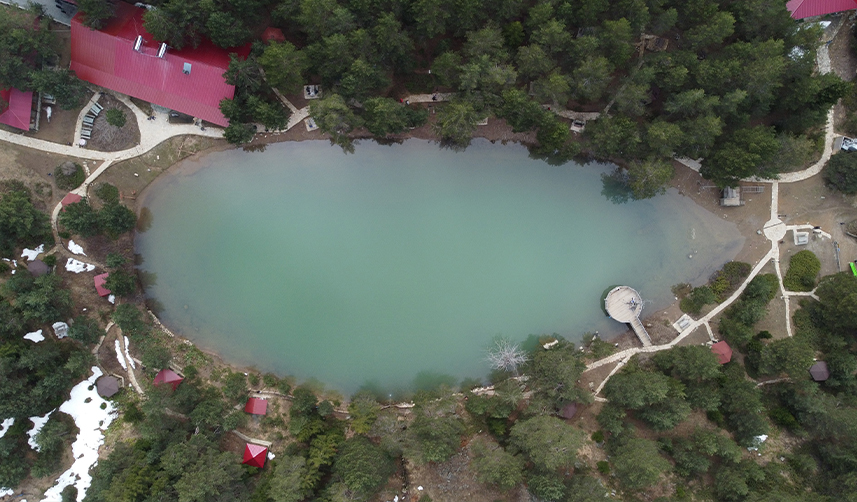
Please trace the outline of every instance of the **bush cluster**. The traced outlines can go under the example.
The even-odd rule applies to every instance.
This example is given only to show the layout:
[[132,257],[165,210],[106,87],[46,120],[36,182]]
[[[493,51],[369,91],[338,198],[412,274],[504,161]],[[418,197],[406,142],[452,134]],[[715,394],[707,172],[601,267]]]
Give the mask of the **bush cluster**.
[[784,286],[791,291],[811,291],[815,286],[817,277],[821,268],[821,263],[815,254],[808,250],[803,250],[792,256],[789,263],[789,267],[783,281]]
[[73,163],[74,171],[68,174],[64,172],[70,162],[67,162],[55,168],[53,174],[56,184],[59,189],[68,191],[78,187],[85,181],[85,172],[82,166],[76,163]]

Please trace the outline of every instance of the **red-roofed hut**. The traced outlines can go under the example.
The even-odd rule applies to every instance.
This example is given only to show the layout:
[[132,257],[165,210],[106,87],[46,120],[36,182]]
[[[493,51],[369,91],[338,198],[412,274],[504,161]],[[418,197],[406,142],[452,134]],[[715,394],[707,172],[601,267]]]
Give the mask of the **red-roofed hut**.
[[714,354],[717,358],[720,364],[724,364],[728,363],[731,359],[733,352],[730,346],[725,341],[721,341],[712,345],[711,349]]
[[248,443],[246,445],[242,463],[252,466],[260,468],[264,467],[267,456],[268,449],[265,447]]
[[114,2],[114,15],[101,30],[92,30],[83,24],[85,14],[79,11],[71,21],[71,68],[80,79],[222,126],[229,124],[219,108],[220,100],[234,98],[235,87],[226,83],[223,74],[229,67],[230,53],[235,53],[243,59],[249,54],[250,45],[239,48],[221,49],[205,38],[196,47],[190,46],[177,50],[159,42],[144,29],[143,15],[147,10],[122,2]]
[[818,382],[825,381],[830,377],[830,372],[827,365],[825,361],[818,361],[809,370],[814,381]]
[[174,391],[183,380],[184,379],[170,369],[162,369],[156,376],[154,380],[154,385],[157,386],[164,384],[171,385]]
[[790,12],[793,19],[802,19],[855,9],[857,9],[857,0],[791,0],[786,3],[786,9]]
[[21,91],[11,87],[10,89],[0,90],[0,123],[26,131],[30,130],[32,107],[33,95],[33,91]]
[[81,202],[83,196],[73,193],[69,193],[61,200],[61,204],[63,209],[67,206],[71,204]]
[[110,295],[111,291],[104,286],[109,275],[109,273],[105,273],[94,276],[94,284],[97,292],[100,297],[104,297]]
[[267,400],[253,397],[248,399],[248,400],[245,406],[245,412],[256,415],[266,415],[267,407],[268,403]]
[[285,42],[286,39],[282,31],[278,28],[272,27],[267,27],[263,33],[261,38],[264,42],[268,43],[272,41],[279,42]]

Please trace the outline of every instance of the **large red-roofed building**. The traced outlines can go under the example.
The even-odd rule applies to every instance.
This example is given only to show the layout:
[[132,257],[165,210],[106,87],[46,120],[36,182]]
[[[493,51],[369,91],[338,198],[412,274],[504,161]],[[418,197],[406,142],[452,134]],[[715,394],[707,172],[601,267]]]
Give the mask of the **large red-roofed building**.
[[786,7],[791,14],[792,19],[802,19],[855,9],[857,9],[857,0],[791,0],[787,2]]
[[79,78],[97,85],[222,126],[228,125],[228,121],[219,110],[221,99],[234,97],[235,87],[226,83],[223,74],[228,68],[230,51],[246,58],[250,46],[227,50],[218,47],[204,39],[197,48],[187,47],[180,50],[166,48],[143,28],[143,15],[145,10],[120,1],[115,3],[115,15],[102,30],[92,30],[83,24],[83,12],[78,12],[71,21],[71,68]]
[[33,95],[33,91],[21,91],[11,87],[10,89],[0,90],[0,123],[26,131],[30,130]]

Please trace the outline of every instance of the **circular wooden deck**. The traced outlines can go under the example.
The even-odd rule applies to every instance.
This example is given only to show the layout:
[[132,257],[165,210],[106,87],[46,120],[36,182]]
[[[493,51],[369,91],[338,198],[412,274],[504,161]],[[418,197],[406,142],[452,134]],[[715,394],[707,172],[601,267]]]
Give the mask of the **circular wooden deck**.
[[637,291],[630,287],[626,286],[617,286],[608,293],[605,299],[605,308],[609,316],[615,320],[624,323],[630,323],[639,317],[641,311],[643,306],[641,297]]

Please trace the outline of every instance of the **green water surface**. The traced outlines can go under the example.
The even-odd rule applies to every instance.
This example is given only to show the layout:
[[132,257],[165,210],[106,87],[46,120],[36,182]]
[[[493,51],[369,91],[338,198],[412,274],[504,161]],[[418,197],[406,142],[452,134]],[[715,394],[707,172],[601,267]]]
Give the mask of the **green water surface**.
[[334,388],[349,392],[368,382],[389,389],[407,388],[422,371],[459,377],[487,375],[484,351],[496,334],[520,341],[530,334],[557,333],[576,340],[588,329],[607,335],[621,331],[623,326],[603,316],[598,296],[608,285],[627,284],[641,291],[650,312],[670,304],[670,286],[679,282],[699,283],[736,254],[743,242],[736,228],[673,191],[651,200],[614,204],[601,195],[604,166],[567,164],[558,167],[530,159],[524,147],[479,141],[459,154],[424,141],[413,140],[392,147],[362,142],[351,156],[323,141],[272,145],[264,153],[220,152],[180,166],[150,187],[143,202],[151,214],[151,227],[136,238],[142,269],[152,282],[147,288],[163,321],[174,330],[233,362],[302,378],[315,378]]

